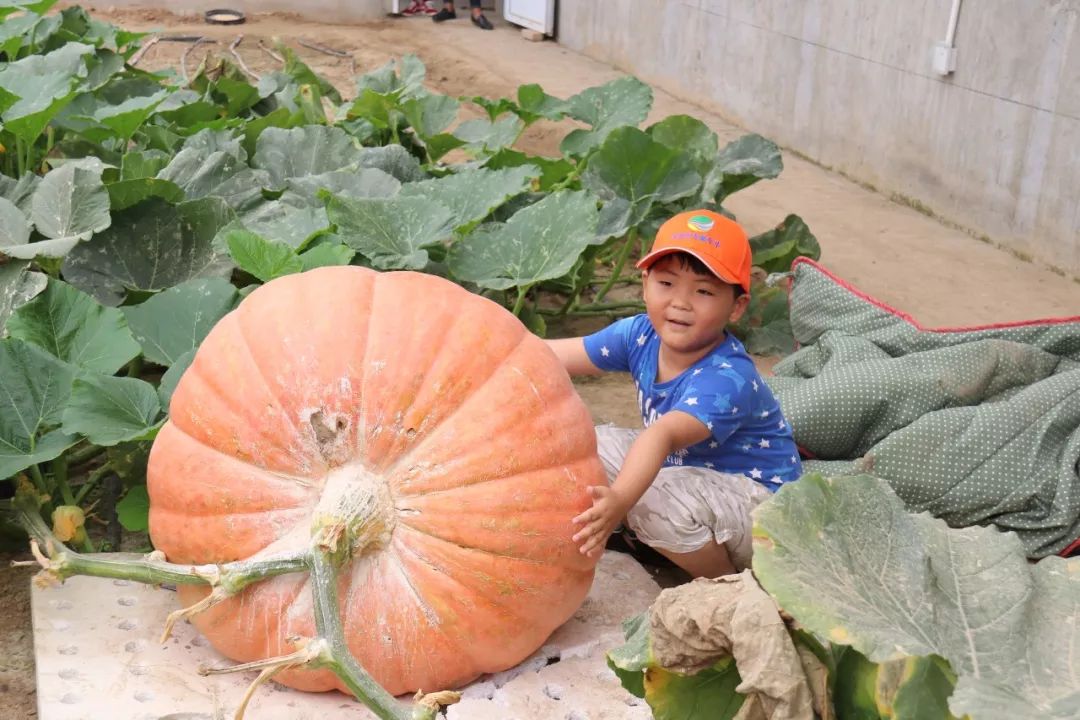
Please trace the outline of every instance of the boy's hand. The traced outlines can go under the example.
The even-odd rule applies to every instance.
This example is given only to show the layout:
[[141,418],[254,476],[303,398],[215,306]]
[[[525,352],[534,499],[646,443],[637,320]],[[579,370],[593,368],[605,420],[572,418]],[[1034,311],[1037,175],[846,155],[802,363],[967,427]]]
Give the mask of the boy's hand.
[[608,537],[622,520],[629,508],[612,488],[606,485],[589,486],[588,490],[593,499],[593,506],[573,519],[574,525],[585,525],[571,538],[575,542],[581,542],[580,553],[590,557],[596,557],[603,552]]

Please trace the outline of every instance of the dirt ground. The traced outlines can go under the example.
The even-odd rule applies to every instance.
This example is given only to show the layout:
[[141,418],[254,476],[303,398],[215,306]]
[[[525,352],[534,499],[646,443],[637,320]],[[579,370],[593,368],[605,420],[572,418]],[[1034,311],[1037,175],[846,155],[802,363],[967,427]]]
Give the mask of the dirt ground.
[[[1080,312],[1080,284],[1045,267],[1026,261],[786,152],[784,172],[779,179],[759,184],[734,196],[729,206],[752,234],[770,228],[790,213],[802,215],[823,246],[822,264],[864,291],[908,313],[926,326],[962,326],[1070,315]],[[621,75],[618,70],[565,49],[552,42],[528,43],[514,28],[497,19],[495,32],[479,32],[465,19],[437,26],[426,18],[393,19],[357,26],[318,24],[283,14],[255,15],[239,28],[204,25],[199,17],[174,15],[160,10],[120,10],[84,5],[93,14],[129,29],[209,36],[218,43],[199,47],[187,57],[186,70],[192,73],[206,51],[228,54],[228,46],[241,32],[245,36],[237,49],[252,72],[265,73],[279,66],[257,43],[287,42],[306,63],[332,80],[347,97],[353,95],[352,60],[323,54],[297,44],[301,39],[352,54],[357,72],[369,71],[406,52],[415,52],[428,66],[428,84],[434,90],[455,95],[514,96],[519,85],[536,81],[549,93],[563,98]],[[0,574],[0,718],[36,718],[28,578],[27,568],[4,569]],[[637,423],[632,387],[620,378],[601,378],[578,386],[598,422]],[[650,121],[674,114],[691,114],[707,122],[726,142],[748,131],[727,123],[715,109],[692,105],[658,88]],[[517,147],[535,154],[558,155],[558,143],[566,129],[543,121],[528,130]],[[146,69],[181,68],[182,55],[191,44],[159,41],[138,63]],[[17,555],[0,554],[3,565]]]

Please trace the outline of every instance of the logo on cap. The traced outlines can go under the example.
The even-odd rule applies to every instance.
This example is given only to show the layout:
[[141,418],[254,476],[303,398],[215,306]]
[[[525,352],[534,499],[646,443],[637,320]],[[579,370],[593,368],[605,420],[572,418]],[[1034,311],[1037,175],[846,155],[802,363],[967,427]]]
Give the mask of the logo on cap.
[[714,226],[714,220],[705,215],[697,215],[692,217],[688,221],[688,227],[692,230],[703,232],[709,232]]

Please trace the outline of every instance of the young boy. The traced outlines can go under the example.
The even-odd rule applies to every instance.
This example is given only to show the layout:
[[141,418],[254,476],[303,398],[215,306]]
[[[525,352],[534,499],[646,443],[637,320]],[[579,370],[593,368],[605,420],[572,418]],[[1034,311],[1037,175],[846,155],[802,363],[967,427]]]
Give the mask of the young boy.
[[609,487],[592,487],[593,506],[573,520],[580,528],[573,538],[585,555],[599,556],[610,533],[624,520],[640,539],[695,577],[715,577],[748,567],[751,556],[751,510],[784,483],[798,479],[802,468],[791,431],[776,401],[740,342],[725,330],[728,323],[738,320],[749,302],[751,251],[746,234],[737,223],[719,214],[700,210],[675,215],[659,228],[652,250],[641,261],[645,314],[623,319],[590,336],[547,341],[571,375],[628,370],[635,380],[644,431],[598,426],[598,451],[608,473]]

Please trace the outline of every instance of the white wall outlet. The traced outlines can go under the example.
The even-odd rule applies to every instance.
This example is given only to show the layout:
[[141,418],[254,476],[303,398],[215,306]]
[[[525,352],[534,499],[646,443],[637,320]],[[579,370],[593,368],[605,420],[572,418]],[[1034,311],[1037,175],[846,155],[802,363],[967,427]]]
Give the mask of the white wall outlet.
[[957,50],[956,48],[943,42],[938,42],[934,48],[932,62],[934,72],[942,76],[946,76],[955,71]]

